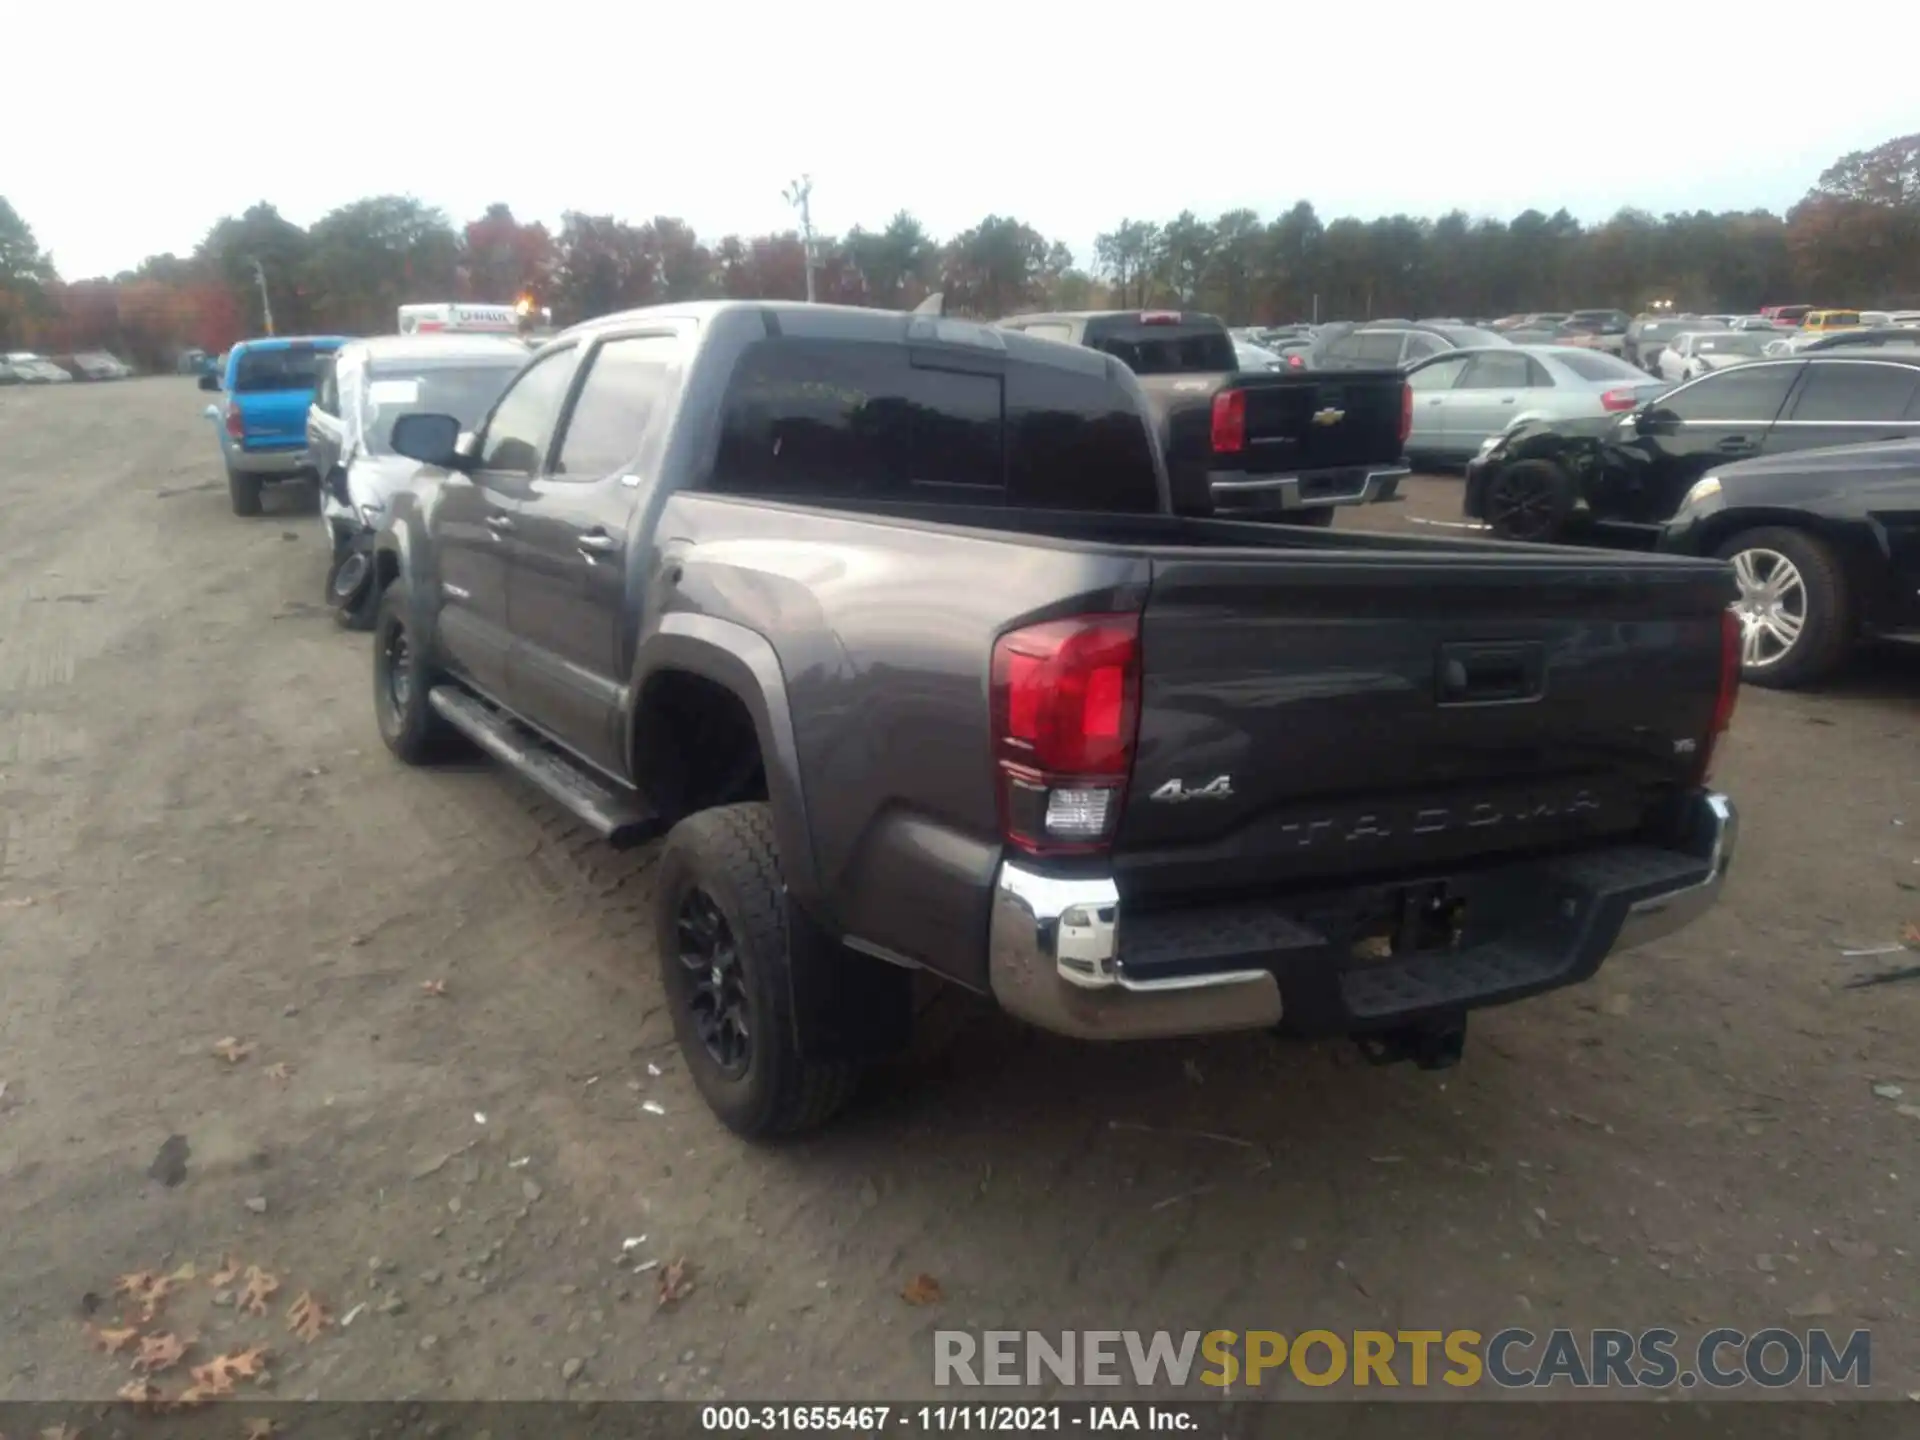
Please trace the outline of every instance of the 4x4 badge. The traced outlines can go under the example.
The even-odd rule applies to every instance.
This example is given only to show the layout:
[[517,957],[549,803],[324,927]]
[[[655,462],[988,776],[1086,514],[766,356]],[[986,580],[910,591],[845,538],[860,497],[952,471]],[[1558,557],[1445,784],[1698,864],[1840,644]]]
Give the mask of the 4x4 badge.
[[1188,788],[1180,778],[1168,780],[1151,792],[1150,799],[1157,802],[1179,803],[1199,799],[1228,799],[1234,794],[1230,775],[1221,774],[1200,787]]

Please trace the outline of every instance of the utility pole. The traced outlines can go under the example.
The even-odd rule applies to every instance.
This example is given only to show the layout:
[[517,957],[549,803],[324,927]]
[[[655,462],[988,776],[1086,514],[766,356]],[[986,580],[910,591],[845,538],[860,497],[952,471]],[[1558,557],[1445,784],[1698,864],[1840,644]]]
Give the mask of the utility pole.
[[809,303],[815,302],[815,269],[816,265],[814,235],[810,214],[811,176],[804,174],[782,191],[783,197],[799,213],[802,231],[806,290],[806,298]]
[[265,331],[268,336],[273,336],[275,332],[273,316],[271,309],[270,296],[264,269],[256,256],[251,259],[262,302]]

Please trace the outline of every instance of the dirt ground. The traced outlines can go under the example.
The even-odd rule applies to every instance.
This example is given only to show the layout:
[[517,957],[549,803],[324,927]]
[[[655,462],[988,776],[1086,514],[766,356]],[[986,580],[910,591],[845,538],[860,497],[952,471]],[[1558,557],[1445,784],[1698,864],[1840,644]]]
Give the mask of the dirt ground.
[[[1611,961],[1591,985],[1474,1018],[1465,1063],[1447,1074],[1366,1067],[1350,1045],[1282,1046],[1263,1038],[1089,1049],[983,1017],[939,1060],[879,1084],[834,1130],[797,1144],[749,1149],[709,1119],[676,1058],[643,925],[649,856],[611,856],[493,766],[408,772],[382,750],[370,711],[368,646],[322,612],[319,523],[297,491],[251,522],[230,515],[202,399],[187,381],[159,380],[0,392],[0,827],[0,1393],[17,1399],[110,1396],[127,1369],[83,1345],[82,1318],[106,1319],[121,1272],[199,1265],[167,1310],[209,1346],[269,1342],[276,1393],[288,1397],[904,1397],[930,1395],[933,1329],[1617,1326],[1872,1327],[1876,1392],[1920,1387],[1915,1223],[1920,1194],[1920,982],[1842,987],[1903,957],[1841,954],[1892,943],[1920,912],[1919,656],[1873,655],[1825,694],[1746,693],[1719,776],[1744,809],[1745,835],[1725,906],[1685,935]],[[280,1277],[269,1318],[246,1316],[205,1279],[225,1253]],[[1456,516],[1458,480],[1436,478],[1370,524]],[[284,1333],[280,1308],[306,1289],[342,1321],[309,1346]],[[681,1258],[694,1288],[662,1308],[656,1267]],[[915,1307],[900,1292],[926,1273],[944,1298]],[[224,1037],[252,1048],[234,1063],[213,1053]]]

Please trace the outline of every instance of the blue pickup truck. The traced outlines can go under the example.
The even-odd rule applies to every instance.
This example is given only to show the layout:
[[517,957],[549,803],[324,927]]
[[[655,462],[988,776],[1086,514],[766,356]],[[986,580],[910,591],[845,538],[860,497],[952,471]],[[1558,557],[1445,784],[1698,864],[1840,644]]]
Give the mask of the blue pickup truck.
[[225,407],[209,406],[209,414],[220,421],[219,437],[234,515],[259,516],[264,484],[314,478],[307,447],[306,424],[318,370],[348,338],[337,336],[255,338],[232,346],[222,372],[201,376],[200,388],[225,393]]

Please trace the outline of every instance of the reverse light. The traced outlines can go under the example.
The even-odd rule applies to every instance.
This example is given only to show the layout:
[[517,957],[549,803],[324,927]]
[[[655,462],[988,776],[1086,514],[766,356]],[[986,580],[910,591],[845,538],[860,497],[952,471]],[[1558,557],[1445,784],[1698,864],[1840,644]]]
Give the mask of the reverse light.
[[244,439],[244,418],[237,403],[227,406],[224,418],[224,427],[228,436],[236,440]]
[[1618,413],[1636,408],[1638,401],[1632,389],[1615,389],[1604,392],[1600,398],[1603,410],[1608,413]]
[[1139,715],[1139,616],[1131,613],[1091,615],[1043,623],[1010,632],[996,641],[991,658],[991,698],[1001,824],[1005,843],[1033,855],[1091,853],[1111,843],[1131,768]]
[[1237,388],[1215,393],[1212,401],[1211,424],[1211,447],[1216,454],[1234,454],[1246,448],[1246,392]]

